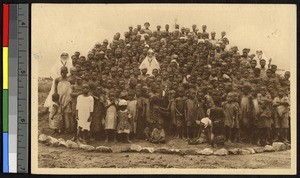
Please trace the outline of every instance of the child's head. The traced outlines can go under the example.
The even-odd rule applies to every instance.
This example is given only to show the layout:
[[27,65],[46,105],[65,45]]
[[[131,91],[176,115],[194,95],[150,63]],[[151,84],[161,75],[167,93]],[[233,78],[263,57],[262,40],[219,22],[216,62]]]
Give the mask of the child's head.
[[116,99],[116,93],[114,91],[110,91],[112,92],[109,92],[109,99],[112,101]]
[[95,80],[93,81],[97,80],[98,75],[96,71],[93,71],[92,74],[91,78],[93,79],[91,80]]
[[77,77],[76,80],[77,85],[81,85],[83,81],[81,77]]
[[179,97],[183,97],[184,95],[184,88],[183,87],[179,87],[177,91]]
[[78,70],[74,67],[71,67],[70,70],[70,74],[73,75],[71,76],[76,75],[77,71]]
[[194,99],[196,95],[196,91],[194,89],[190,89],[189,92],[189,97],[190,99]]
[[122,89],[126,88],[125,87],[125,80],[124,79],[120,79],[118,85],[119,83],[119,87]]
[[152,72],[153,75],[156,76],[158,75],[158,69],[153,69]]
[[83,94],[86,94],[84,95],[88,94],[90,88],[88,84],[83,84]]
[[119,102],[119,108],[121,111],[125,111],[127,108],[127,101],[123,99],[122,98]]
[[59,94],[58,93],[54,93],[52,96],[52,101],[54,102],[58,102],[59,100]]
[[61,72],[61,76],[64,78],[66,78],[68,73],[68,68],[64,66],[62,66],[60,70]]
[[227,100],[228,102],[232,102],[234,99],[234,94],[231,92],[227,94]]
[[200,101],[204,99],[204,94],[201,90],[197,92],[197,97],[198,101]]
[[147,68],[144,68],[141,70],[143,75],[146,75],[147,71]]
[[283,88],[279,88],[278,91],[278,96],[281,97],[284,95],[284,89]]

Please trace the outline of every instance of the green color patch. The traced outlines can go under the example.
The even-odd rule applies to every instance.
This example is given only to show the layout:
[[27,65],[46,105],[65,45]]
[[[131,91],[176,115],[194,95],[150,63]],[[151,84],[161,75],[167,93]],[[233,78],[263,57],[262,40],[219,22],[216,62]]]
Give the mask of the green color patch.
[[8,99],[8,90],[3,90],[3,99],[2,104],[3,102],[2,108],[3,106],[2,110],[3,108],[2,116],[3,128],[3,132],[8,132],[8,104],[9,106]]

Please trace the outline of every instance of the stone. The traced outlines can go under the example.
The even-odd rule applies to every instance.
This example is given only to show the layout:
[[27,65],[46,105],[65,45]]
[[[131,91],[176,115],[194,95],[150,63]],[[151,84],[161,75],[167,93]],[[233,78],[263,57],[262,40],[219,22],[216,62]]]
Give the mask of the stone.
[[214,153],[212,149],[210,148],[207,148],[203,149],[201,152],[200,150],[200,154],[205,155],[212,155]]
[[246,148],[246,151],[247,149],[250,153],[251,154],[255,154],[255,150],[252,148]]
[[230,154],[229,153],[227,149],[223,148],[220,149],[215,151],[214,154],[214,155],[223,156]]
[[133,152],[140,152],[142,149],[143,148],[139,145],[132,144],[134,145],[130,145],[130,150]]
[[228,151],[230,155],[235,155],[239,154],[239,148],[232,148],[234,149],[229,149]]
[[110,147],[103,146],[99,146],[95,148],[95,151],[100,152],[108,153],[112,153],[113,152]]
[[156,153],[168,154],[172,154],[172,150],[171,152],[170,149],[162,147],[163,148],[159,148],[154,151]]
[[41,143],[45,143],[47,140],[47,135],[43,134],[40,134],[38,138],[38,141]]
[[50,136],[47,136],[47,140],[46,143],[47,141],[50,145],[55,146],[59,146],[59,142],[58,139],[55,138]]
[[70,140],[68,140],[67,139],[66,144],[68,148],[77,149],[79,148],[79,145],[77,143]]
[[[171,154],[184,155],[186,154],[181,150],[179,149],[169,149],[169,153]],[[196,152],[195,153],[196,155]]]
[[270,145],[266,145],[264,148],[265,152],[274,152],[275,151],[274,147]]
[[153,153],[154,152],[154,148],[152,147],[143,147],[141,151],[141,152],[148,153]]
[[80,142],[79,147],[80,148],[84,150],[90,151],[94,151],[95,149],[95,147],[91,145],[88,145],[82,144]]
[[281,142],[273,142],[273,144],[272,145],[275,151],[283,151],[287,149],[287,148],[286,144],[285,144]]
[[242,155],[250,155],[252,153],[250,151],[245,149],[241,149],[240,151],[239,149],[239,154]]
[[188,150],[184,150],[183,153],[187,155],[195,155],[198,153],[194,150],[186,149]]
[[265,151],[264,147],[257,147],[253,148],[256,153],[261,153]]
[[59,146],[62,146],[67,147],[66,141],[62,138],[59,138],[58,141],[59,142]]
[[291,149],[291,144],[287,143],[286,144],[286,149],[289,150]]

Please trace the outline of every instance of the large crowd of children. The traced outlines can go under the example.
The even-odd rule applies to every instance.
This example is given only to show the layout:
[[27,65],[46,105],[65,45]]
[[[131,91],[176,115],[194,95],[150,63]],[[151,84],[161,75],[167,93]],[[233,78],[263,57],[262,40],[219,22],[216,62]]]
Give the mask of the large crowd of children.
[[[137,139],[141,139],[156,143],[164,143],[169,139],[180,138],[190,142],[199,138],[203,133],[211,143],[219,136],[223,136],[226,142],[245,142],[262,145],[275,141],[289,142],[290,136],[290,112],[289,108],[290,84],[290,72],[286,71],[283,76],[278,74],[276,65],[270,64],[271,60],[263,58],[263,52],[259,50],[254,54],[249,55],[250,49],[243,49],[241,55],[237,46],[231,46],[225,32],[221,32],[221,37],[217,40],[215,31],[208,34],[206,25],[202,25],[202,30],[198,30],[197,26],[193,25],[191,29],[175,25],[175,31],[169,31],[169,25],[165,25],[164,31],[159,24],[153,33],[149,28],[150,24],[146,22],[143,29],[140,24],[134,29],[131,25],[122,38],[120,33],[115,34],[111,43],[105,40],[100,44],[96,44],[86,57],[76,52],[71,57],[73,67],[69,68],[62,66],[60,70],[61,77],[54,79],[55,85],[55,91],[52,97],[53,104],[49,107],[49,113],[50,128],[54,130],[54,134],[69,133],[74,133],[74,139],[85,143],[90,140],[121,141],[131,142]],[[154,56],[159,64],[158,68],[140,66],[141,62],[149,55]]]

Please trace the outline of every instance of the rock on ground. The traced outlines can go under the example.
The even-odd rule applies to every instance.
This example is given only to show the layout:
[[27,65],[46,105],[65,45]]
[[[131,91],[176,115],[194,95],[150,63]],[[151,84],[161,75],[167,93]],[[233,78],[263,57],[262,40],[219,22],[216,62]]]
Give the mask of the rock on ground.
[[109,147],[103,146],[99,146],[95,148],[95,151],[100,152],[109,153],[113,152],[111,148]]
[[152,147],[143,147],[141,151],[141,152],[148,153],[153,153],[154,152],[154,148]]
[[58,139],[55,138],[50,136],[47,136],[47,142],[46,140],[47,144],[54,146],[59,146],[59,142]]
[[186,149],[188,150],[184,150],[183,153],[187,155],[195,155],[198,153],[196,151],[191,149]]
[[212,155],[214,153],[212,149],[210,148],[206,148],[204,149],[199,152],[197,152],[198,154],[205,155]]
[[224,149],[226,148],[222,148],[220,149],[215,151],[214,154],[215,155],[224,156],[229,154],[228,150]]
[[66,144],[68,148],[77,149],[79,148],[79,145],[77,143],[70,140],[68,140],[67,139]]
[[59,138],[58,141],[59,142],[59,146],[62,146],[67,147],[66,141],[62,138]]
[[264,147],[257,147],[253,148],[256,153],[261,153],[265,151]]
[[38,141],[41,143],[45,143],[47,140],[47,135],[43,134],[40,134],[38,138]]
[[91,151],[95,150],[95,147],[90,145],[80,144],[79,143],[79,148],[83,149],[84,150]]
[[239,153],[239,148],[232,148],[234,149],[230,149],[228,150],[229,154],[234,155],[240,154]]
[[239,154],[242,155],[250,155],[252,153],[250,151],[245,149],[241,149],[240,151],[239,149]]
[[131,146],[130,144],[130,150],[134,152],[140,152],[142,149],[143,148],[139,145],[132,144]]
[[246,151],[247,149],[250,153],[251,154],[255,154],[255,150],[252,148],[246,148]]
[[154,151],[156,153],[168,154],[172,154],[172,150],[171,152],[170,149],[162,147],[163,148],[159,148]]
[[274,152],[275,150],[273,146],[267,145],[264,147],[265,152]]
[[280,142],[273,142],[273,144],[272,145],[275,151],[283,151],[287,149],[287,147],[284,143]]

